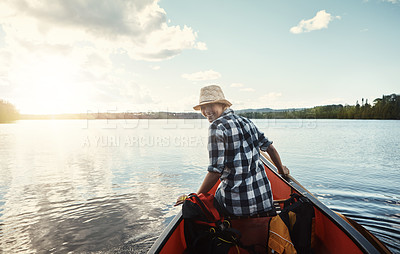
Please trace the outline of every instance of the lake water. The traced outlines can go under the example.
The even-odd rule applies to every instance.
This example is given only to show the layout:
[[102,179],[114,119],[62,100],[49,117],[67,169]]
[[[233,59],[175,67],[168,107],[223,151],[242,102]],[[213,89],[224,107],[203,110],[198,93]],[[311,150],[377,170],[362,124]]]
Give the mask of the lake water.
[[[145,253],[180,208],[173,207],[176,197],[183,193],[196,192],[203,179],[208,162],[207,147],[207,120],[31,120],[0,125],[0,253]],[[380,239],[395,253],[400,253],[400,121],[312,120],[254,120],[257,126],[273,141],[281,156],[283,163],[289,167],[293,176],[329,207],[348,216],[363,225]]]

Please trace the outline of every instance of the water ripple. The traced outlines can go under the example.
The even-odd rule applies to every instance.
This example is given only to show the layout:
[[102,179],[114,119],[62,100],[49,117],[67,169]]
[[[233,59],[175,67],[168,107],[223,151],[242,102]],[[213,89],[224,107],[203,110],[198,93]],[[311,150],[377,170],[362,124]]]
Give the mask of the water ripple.
[[[170,142],[169,146],[161,146],[154,143],[134,146],[124,146],[125,138],[158,137],[181,141],[193,137],[207,138],[207,121],[202,127],[184,128],[171,128],[165,129],[162,121],[148,121],[144,128],[140,123],[134,128],[104,128],[105,121],[91,121],[83,126],[81,121],[21,121],[11,127],[0,126],[0,253],[145,253],[181,207],[173,207],[176,197],[182,194],[196,191],[203,179],[208,162],[206,143],[193,146],[185,143]],[[283,128],[279,127],[280,121],[276,120],[274,126],[266,125],[260,120],[266,134],[274,140],[284,162],[291,170],[293,176],[329,207],[348,216],[366,227],[396,253],[400,253],[400,198],[398,190],[400,159],[397,153],[400,142],[400,135],[391,135],[400,132],[398,122],[382,121],[351,121],[313,121],[313,128],[301,127],[298,121],[283,121]],[[111,140],[122,140],[119,144],[107,142]],[[100,138],[104,140],[99,145],[95,142]],[[82,146],[88,140],[91,145]]]

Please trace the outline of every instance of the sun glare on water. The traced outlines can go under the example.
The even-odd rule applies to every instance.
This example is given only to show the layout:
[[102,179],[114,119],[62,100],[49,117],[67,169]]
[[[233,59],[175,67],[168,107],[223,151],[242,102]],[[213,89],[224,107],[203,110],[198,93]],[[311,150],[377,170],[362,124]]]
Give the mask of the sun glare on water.
[[27,65],[23,69],[23,74],[20,82],[24,82],[24,91],[20,92],[25,95],[24,100],[19,105],[21,113],[34,114],[50,114],[75,113],[77,108],[79,108],[79,102],[81,97],[78,91],[76,80],[77,71],[74,63],[66,59],[59,57],[46,57],[40,61]]

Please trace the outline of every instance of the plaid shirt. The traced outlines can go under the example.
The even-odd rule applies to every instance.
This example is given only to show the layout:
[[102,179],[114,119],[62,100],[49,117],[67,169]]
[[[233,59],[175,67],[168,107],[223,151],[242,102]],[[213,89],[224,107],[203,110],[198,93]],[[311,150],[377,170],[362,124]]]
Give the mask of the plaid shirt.
[[239,216],[246,216],[268,211],[272,209],[272,194],[270,184],[261,161],[259,149],[265,151],[272,142],[265,137],[249,119],[237,115],[230,109],[226,109],[219,118],[212,122],[209,128],[208,148],[209,152],[210,164],[207,171],[221,173],[221,183],[218,188],[216,195],[216,199],[223,205],[229,213]]

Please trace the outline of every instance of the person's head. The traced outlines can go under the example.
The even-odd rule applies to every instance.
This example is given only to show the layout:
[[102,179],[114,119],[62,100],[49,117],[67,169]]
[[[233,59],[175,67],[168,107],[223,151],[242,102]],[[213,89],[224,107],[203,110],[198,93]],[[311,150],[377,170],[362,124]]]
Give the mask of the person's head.
[[224,104],[218,103],[209,103],[211,104],[206,104],[201,106],[201,109],[200,109],[203,116],[207,118],[210,123],[219,118],[228,106]]
[[224,95],[221,88],[216,85],[211,85],[201,88],[200,95],[199,104],[193,107],[196,110],[201,110],[202,115],[204,116],[211,122],[220,117],[223,112],[232,105],[229,101],[225,99]]

